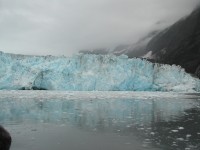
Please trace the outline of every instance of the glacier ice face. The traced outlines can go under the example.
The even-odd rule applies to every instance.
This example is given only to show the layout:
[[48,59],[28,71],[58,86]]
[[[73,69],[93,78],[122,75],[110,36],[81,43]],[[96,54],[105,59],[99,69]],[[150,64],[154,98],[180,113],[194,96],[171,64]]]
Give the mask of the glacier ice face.
[[104,55],[86,55],[81,54],[70,58],[63,57],[43,56],[25,56],[2,53],[1,51],[0,56],[0,89],[12,90],[23,89],[38,89],[57,90],[80,91],[95,91],[93,90],[102,91],[168,91],[189,92],[200,91],[200,83],[199,79],[194,78],[189,74],[185,73],[184,69],[177,66],[154,64],[144,60],[136,58],[130,59],[123,55],[122,56]]

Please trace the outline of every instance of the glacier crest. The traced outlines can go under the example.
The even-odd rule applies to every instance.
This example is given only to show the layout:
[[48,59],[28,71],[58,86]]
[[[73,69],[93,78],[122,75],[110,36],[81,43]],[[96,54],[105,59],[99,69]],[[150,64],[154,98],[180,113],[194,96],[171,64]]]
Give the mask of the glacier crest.
[[56,90],[79,91],[155,91],[167,91],[190,92],[200,91],[200,80],[191,76],[192,75],[186,73],[181,67],[173,65],[166,65],[156,64],[137,58],[128,59],[125,55],[120,56],[106,55],[97,55],[81,54],[70,58],[64,57],[42,56],[27,56],[8,54],[0,52],[0,89],[14,90],[25,89],[37,89]]

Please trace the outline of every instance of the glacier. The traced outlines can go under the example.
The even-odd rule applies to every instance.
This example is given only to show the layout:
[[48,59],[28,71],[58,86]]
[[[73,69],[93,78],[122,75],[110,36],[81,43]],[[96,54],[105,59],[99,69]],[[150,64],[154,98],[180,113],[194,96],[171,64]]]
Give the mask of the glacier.
[[129,59],[127,56],[123,55],[119,56],[109,55],[102,55],[80,54],[70,57],[66,57],[62,56],[58,57],[52,56],[28,56],[9,54],[0,52],[0,90],[30,90],[34,89],[72,91],[164,91],[187,92],[200,92],[200,80],[185,72],[184,69],[179,66],[172,65],[164,65],[150,62],[144,59],[136,58]]

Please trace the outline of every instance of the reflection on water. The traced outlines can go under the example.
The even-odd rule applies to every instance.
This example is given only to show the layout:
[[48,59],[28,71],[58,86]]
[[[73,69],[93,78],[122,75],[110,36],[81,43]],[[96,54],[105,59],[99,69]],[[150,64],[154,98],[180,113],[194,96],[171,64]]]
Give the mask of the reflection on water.
[[[172,150],[176,149],[199,150],[200,146],[200,101],[197,99],[164,99],[160,98],[152,99],[106,99],[102,100],[94,99],[83,100],[57,99],[35,99],[5,98],[6,97],[0,99],[0,123],[9,129],[14,138],[14,142],[12,146],[12,150],[21,149],[25,148],[26,144],[33,149],[43,150],[47,149],[50,150],[56,148],[66,148],[66,144],[69,149],[114,149],[118,150],[141,149],[155,149]],[[60,146],[53,148],[50,143],[46,144],[45,139],[51,142],[51,137],[55,137],[52,141],[54,141],[53,147],[55,143],[60,143]],[[77,141],[73,144],[76,148],[72,146],[75,139]],[[28,141],[27,136],[32,140]],[[96,147],[99,143],[100,146]]]

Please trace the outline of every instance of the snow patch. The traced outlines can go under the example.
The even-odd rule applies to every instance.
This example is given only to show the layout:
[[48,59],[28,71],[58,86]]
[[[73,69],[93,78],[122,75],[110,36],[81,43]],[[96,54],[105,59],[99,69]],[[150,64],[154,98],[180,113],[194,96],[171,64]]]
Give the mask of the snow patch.
[[149,59],[153,59],[152,51],[147,52],[144,56],[141,57],[144,58]]

